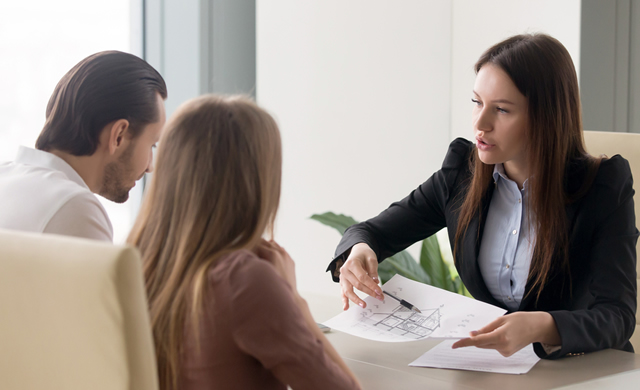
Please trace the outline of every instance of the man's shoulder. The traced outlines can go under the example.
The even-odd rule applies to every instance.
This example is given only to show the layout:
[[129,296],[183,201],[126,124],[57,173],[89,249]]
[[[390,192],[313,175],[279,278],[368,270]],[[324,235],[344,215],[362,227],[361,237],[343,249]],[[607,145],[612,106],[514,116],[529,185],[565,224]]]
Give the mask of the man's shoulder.
[[105,241],[113,241],[113,229],[110,221],[105,209],[95,195],[87,191],[75,193],[60,207],[55,212],[49,219],[43,231],[45,233],[60,234]]
[[96,198],[87,187],[83,186],[72,180],[62,171],[49,167],[31,165],[18,162],[12,162],[0,165],[0,193],[11,193],[17,196],[23,197],[27,200],[45,199],[49,200],[56,199],[60,201],[55,203],[63,203],[71,197],[81,195],[88,195]]
[[112,229],[105,210],[97,198],[87,187],[83,186],[72,180],[63,172],[50,167],[32,165],[16,162],[0,164],[0,220],[0,227],[28,231],[43,232],[49,223],[63,208],[76,214],[82,216],[89,210],[91,219],[104,226],[105,231]]

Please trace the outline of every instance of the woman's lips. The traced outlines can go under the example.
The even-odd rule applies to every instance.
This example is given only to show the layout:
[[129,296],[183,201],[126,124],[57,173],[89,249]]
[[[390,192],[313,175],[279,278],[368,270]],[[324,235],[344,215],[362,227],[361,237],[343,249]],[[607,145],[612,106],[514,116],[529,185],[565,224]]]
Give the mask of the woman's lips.
[[487,151],[493,148],[495,145],[487,143],[483,139],[479,138],[477,138],[476,141],[476,145],[479,150],[483,151]]

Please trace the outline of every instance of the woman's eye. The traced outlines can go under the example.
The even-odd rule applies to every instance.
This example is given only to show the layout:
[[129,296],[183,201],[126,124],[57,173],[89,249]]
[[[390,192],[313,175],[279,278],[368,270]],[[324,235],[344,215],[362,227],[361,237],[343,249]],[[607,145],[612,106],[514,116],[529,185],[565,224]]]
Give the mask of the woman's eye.
[[480,101],[474,98],[471,99],[471,100],[475,105],[479,106],[481,105]]
[[498,112],[503,113],[508,113],[508,111],[507,110],[500,107],[498,107],[496,108]]

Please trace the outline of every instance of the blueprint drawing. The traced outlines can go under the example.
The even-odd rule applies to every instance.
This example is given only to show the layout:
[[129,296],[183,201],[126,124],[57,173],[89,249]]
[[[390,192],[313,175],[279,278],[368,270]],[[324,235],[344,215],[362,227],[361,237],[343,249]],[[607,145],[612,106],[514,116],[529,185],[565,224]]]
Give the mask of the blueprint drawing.
[[407,279],[399,275],[396,275],[384,285],[384,289],[416,306],[422,313],[417,313],[406,308],[393,299],[387,299],[383,302],[371,297],[365,297],[366,309],[351,304],[350,309],[323,323],[328,327],[360,337],[378,341],[396,342],[417,341],[428,337],[447,338],[466,338],[470,331],[478,329],[504,314],[505,310],[467,297]]

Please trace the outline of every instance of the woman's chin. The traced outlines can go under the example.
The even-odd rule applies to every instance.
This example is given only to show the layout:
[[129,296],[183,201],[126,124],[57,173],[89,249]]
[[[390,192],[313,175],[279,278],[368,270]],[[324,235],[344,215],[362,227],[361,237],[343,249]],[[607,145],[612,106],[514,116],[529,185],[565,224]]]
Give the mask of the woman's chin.
[[497,164],[501,162],[489,153],[488,152],[478,151],[478,156],[481,162],[487,165],[493,165]]

